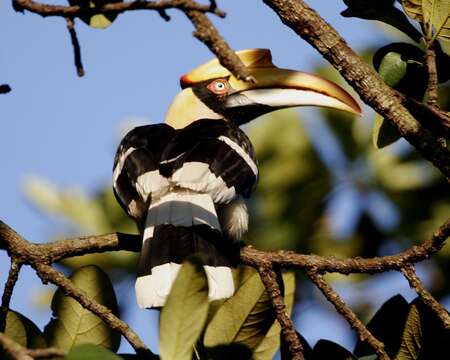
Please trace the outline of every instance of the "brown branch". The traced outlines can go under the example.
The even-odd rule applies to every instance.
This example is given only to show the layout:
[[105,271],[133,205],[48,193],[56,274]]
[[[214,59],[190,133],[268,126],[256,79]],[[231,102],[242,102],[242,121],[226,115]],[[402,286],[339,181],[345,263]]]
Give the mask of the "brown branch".
[[344,78],[356,91],[360,95],[361,99],[394,125],[401,135],[417,148],[420,153],[437,167],[450,180],[450,154],[448,149],[428,130],[418,122],[395,96],[395,91],[385,84],[376,72],[353,51],[335,29],[326,22],[312,9],[301,0],[262,0],[274,10],[285,25],[289,27],[321,53],[340,73]]
[[81,50],[79,42],[75,28],[75,26],[73,18],[68,18],[67,16],[66,20],[67,24],[67,28],[69,32],[73,49],[74,55],[74,63],[79,77],[83,77],[85,73],[82,62],[81,57]]
[[415,118],[419,120],[422,124],[434,132],[438,137],[450,138],[450,113],[442,110],[436,106],[432,106],[425,104],[403,94],[396,92],[397,98],[402,102]]
[[319,289],[328,301],[333,304],[338,313],[340,313],[347,321],[351,327],[355,330],[358,335],[360,340],[368,343],[375,351],[379,359],[384,360],[390,360],[384,348],[384,344],[375,338],[359,319],[351,309],[330,286],[316,270],[312,270],[307,272],[307,274],[311,280]]
[[[74,298],[84,307],[95,313],[113,329],[121,332],[138,352],[151,356],[152,355],[135,333],[121,320],[117,318],[105,307],[86,297],[82,291],[78,289],[62,274],[52,268],[50,264],[68,257],[92,253],[123,250],[140,251],[141,239],[139,235],[116,233],[62,240],[46,244],[34,244],[27,241],[7,225],[0,221],[0,242],[12,258],[21,263],[29,264],[33,267],[44,282],[49,281],[61,288],[65,294]],[[340,259],[315,255],[305,255],[287,251],[265,252],[246,246],[241,249],[240,258],[242,263],[249,265],[259,270],[265,280],[275,308],[280,310],[279,314],[281,322],[288,321],[283,315],[282,306],[277,299],[277,289],[273,287],[273,266],[278,266],[305,270],[322,289],[326,289],[328,285],[323,282],[319,273],[330,272],[336,272],[344,274],[357,273],[374,273],[389,270],[399,270],[410,264],[418,262],[428,258],[443,247],[445,241],[450,235],[450,218],[434,233],[432,237],[419,246],[414,246],[403,252],[390,256],[370,258],[358,258]],[[375,340],[367,338],[367,334],[361,328],[357,328],[361,336],[375,344]],[[296,352],[295,340],[291,340],[291,344]],[[289,328],[283,327],[283,331],[287,330],[289,336]],[[340,300],[333,295],[334,302]],[[346,316],[352,317],[345,310]],[[327,292],[328,296],[333,293]]]
[[10,355],[12,359],[17,360],[22,360],[45,359],[57,357],[62,357],[66,355],[65,351],[53,347],[37,349],[28,349],[24,347],[10,338],[4,333],[0,332],[0,347],[2,347],[4,351]]
[[26,351],[29,356],[30,356],[34,359],[45,359],[57,357],[62,357],[66,355],[66,352],[60,349],[55,348],[53,347],[49,347],[51,348],[33,349],[27,349]]
[[13,258],[11,258],[11,263],[9,272],[7,280],[5,284],[3,293],[2,297],[2,301],[0,311],[0,332],[5,330],[7,314],[9,310],[10,302],[14,287],[17,281],[18,277],[22,264],[18,262]]
[[119,14],[127,11],[140,10],[151,10],[162,11],[172,9],[178,9],[183,11],[194,10],[204,13],[209,12],[221,17],[225,17],[225,13],[218,8],[214,8],[209,5],[200,4],[190,0],[170,0],[150,1],[140,0],[129,2],[111,3],[91,9],[82,7],[77,5],[72,6],[54,5],[38,3],[32,0],[13,0],[13,4],[16,11],[21,11],[26,10],[44,17],[50,16],[73,17],[77,17],[91,13],[96,14],[100,13],[105,14]]
[[291,319],[286,311],[286,307],[278,284],[276,275],[270,263],[258,267],[259,274],[269,296],[276,315],[276,317],[281,327],[282,334],[291,354],[291,359],[296,360],[304,360],[303,347],[297,334],[295,328]]
[[[290,251],[278,251],[274,252],[262,251],[249,246],[244,246],[240,252],[240,259],[242,263],[257,268],[264,262],[283,267],[304,270],[315,269],[320,272],[337,272],[342,274],[359,273],[376,273],[388,270],[400,270],[407,264],[423,261],[441,249],[450,235],[450,218],[431,237],[419,246],[414,246],[398,254],[380,257],[368,258],[355,257],[355,258],[340,259],[330,256],[309,255],[301,254]],[[136,252],[140,251],[141,239],[139,235],[116,233],[81,237],[72,239],[61,240],[46,244],[35,244],[29,243],[7,225],[0,221],[0,242],[3,242],[9,254],[24,263],[43,262],[49,264],[70,257],[93,253],[124,250]]]
[[54,269],[49,265],[39,263],[35,263],[31,265],[36,271],[43,282],[45,283],[49,282],[59,287],[65,295],[73,298],[85,308],[99,317],[112,329],[118,332],[124,336],[137,353],[147,359],[152,359],[156,358],[132,329],[123,321],[114,315],[111,310],[88,297],[84,292],[84,291],[78,288],[67,278],[60,272]]
[[427,291],[418,277],[416,273],[412,264],[408,264],[401,270],[405,277],[408,281],[411,288],[415,290],[422,300],[430,309],[436,313],[436,314],[441,320],[447,330],[450,330],[450,316],[446,309]]
[[438,107],[438,77],[436,63],[436,55],[433,44],[430,44],[427,48],[425,52],[425,63],[427,68],[428,74],[428,82],[426,91],[427,103],[432,107]]
[[229,71],[239,79],[247,81],[253,81],[253,80],[248,71],[239,58],[222,37],[214,26],[205,14],[201,12],[192,10],[185,11],[187,17],[190,19],[195,28],[193,35],[207,46],[212,53],[217,57],[221,65],[228,69]]

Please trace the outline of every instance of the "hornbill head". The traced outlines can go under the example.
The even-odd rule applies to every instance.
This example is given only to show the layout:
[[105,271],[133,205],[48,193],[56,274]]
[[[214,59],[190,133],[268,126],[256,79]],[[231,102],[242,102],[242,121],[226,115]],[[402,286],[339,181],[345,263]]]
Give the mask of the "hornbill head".
[[181,77],[180,83],[183,90],[176,96],[171,105],[166,116],[166,123],[175,128],[182,128],[199,119],[225,119],[233,122],[237,125],[241,125],[250,121],[263,114],[283,108],[312,105],[337,109],[360,115],[361,110],[358,104],[349,93],[334,83],[318,76],[303,72],[278,68],[272,62],[270,50],[264,49],[247,49],[236,53],[246,67],[255,81],[249,82],[239,80],[235,77],[215,59],[203,64]]

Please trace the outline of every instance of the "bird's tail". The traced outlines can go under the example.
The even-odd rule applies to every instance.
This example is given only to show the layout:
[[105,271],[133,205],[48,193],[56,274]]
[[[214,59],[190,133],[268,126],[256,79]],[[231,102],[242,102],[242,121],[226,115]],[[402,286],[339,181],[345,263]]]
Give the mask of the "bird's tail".
[[230,257],[226,254],[224,241],[213,201],[208,194],[202,194],[180,188],[165,195],[151,204],[147,215],[138,269],[138,275],[135,286],[138,305],[142,308],[160,307],[164,305],[172,285],[184,259],[193,254],[198,254],[203,261],[209,287],[209,300],[215,300],[230,297],[234,294],[234,285],[230,267],[231,265]]

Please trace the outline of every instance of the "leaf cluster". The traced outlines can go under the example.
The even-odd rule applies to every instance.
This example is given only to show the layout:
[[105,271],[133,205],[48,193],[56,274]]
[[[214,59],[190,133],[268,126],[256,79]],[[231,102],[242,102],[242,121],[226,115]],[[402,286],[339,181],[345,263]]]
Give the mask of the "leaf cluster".
[[[356,17],[364,19],[381,21],[394,27],[402,32],[412,39],[414,44],[403,42],[392,43],[384,46],[377,50],[373,58],[373,65],[385,83],[407,96],[422,103],[427,87],[429,74],[425,62],[426,49],[433,47],[436,57],[437,76],[440,83],[443,83],[450,79],[450,71],[448,65],[450,58],[450,2],[443,0],[401,0],[401,11],[396,5],[396,0],[371,1],[361,0],[343,0],[348,7],[341,14],[346,17]],[[373,132],[373,143],[378,148],[382,148],[396,141],[401,137],[394,126],[379,116],[375,122]],[[417,30],[410,20],[419,25],[421,30]]]
[[[185,261],[178,274],[166,303],[161,312],[160,327],[160,357],[167,360],[216,359],[228,359],[232,357],[239,359],[272,359],[280,345],[280,325],[276,322],[270,299],[256,271],[248,267],[240,267],[234,270],[235,283],[239,285],[233,298],[209,303],[208,298],[208,285],[206,275],[200,260],[194,257]],[[65,360],[106,359],[121,359],[116,353],[120,344],[120,335],[109,328],[101,319],[84,308],[72,298],[57,290],[52,301],[53,317],[42,332],[28,319],[15,311],[8,311],[5,333],[22,346],[30,348],[55,347],[67,352]],[[76,270],[70,278],[73,283],[84,291],[87,296],[108,307],[117,316],[118,308],[115,292],[107,275],[97,266],[85,266]],[[279,279],[289,314],[292,310],[294,300],[295,278],[293,273],[282,273]]]

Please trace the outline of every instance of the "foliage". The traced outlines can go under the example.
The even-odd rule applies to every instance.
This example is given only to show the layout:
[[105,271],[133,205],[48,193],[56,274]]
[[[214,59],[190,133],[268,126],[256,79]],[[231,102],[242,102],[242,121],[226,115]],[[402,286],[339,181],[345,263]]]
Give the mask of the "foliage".
[[[391,123],[375,114],[372,130],[368,130],[363,122],[355,122],[346,115],[326,110],[317,114],[316,125],[300,121],[296,112],[290,110],[266,116],[247,129],[258,154],[261,178],[258,188],[250,203],[252,224],[246,241],[264,249],[288,249],[342,257],[384,255],[422,241],[447,217],[450,209],[447,182],[411,148],[399,141],[400,136]],[[208,304],[206,278],[201,265],[194,259],[186,262],[179,273],[161,317],[161,358],[166,359],[189,359],[206,355],[209,359],[237,358],[272,359],[280,347],[282,359],[288,357],[270,301],[256,271],[240,266],[235,272],[237,290],[233,298]],[[396,28],[410,37],[413,43],[395,42],[370,50],[373,66],[387,85],[419,102],[423,102],[429,79],[424,57],[428,48],[435,48],[438,79],[446,95],[439,100],[447,106],[450,98],[444,83],[449,80],[450,26],[448,1],[432,0],[402,0],[400,8],[395,1],[343,0],[347,7],[342,16],[381,21]],[[8,313],[5,332],[20,344],[31,348],[55,345],[69,351],[66,359],[96,358],[117,359],[118,337],[95,316],[58,291],[52,302],[54,317],[43,333],[29,320],[12,310]],[[435,315],[418,298],[410,303],[398,295],[385,302],[368,323],[367,328],[383,343],[390,357],[398,360],[443,359],[449,335]],[[97,233],[113,231],[135,232],[135,228],[116,203],[109,186],[90,196],[75,190],[60,190],[35,177],[27,183],[26,192],[31,200],[49,214],[62,216],[71,221],[70,233],[79,232]],[[97,268],[85,265],[94,263],[109,273],[121,274],[120,278],[134,272],[136,256],[124,253],[90,255],[64,261],[64,265],[76,269],[71,280],[91,296],[117,313],[115,294],[107,275]],[[351,351],[328,340],[320,340],[312,347],[302,338],[306,359],[374,359],[373,349],[360,340]],[[429,288],[439,297],[450,294],[450,280],[444,274],[450,266],[448,246],[434,260],[441,265],[434,273]],[[293,273],[284,273],[282,279],[288,314],[293,311],[296,279]],[[87,9],[82,20],[94,27],[108,27],[114,19]],[[372,311],[369,298],[356,305],[357,310],[366,315]],[[300,300],[310,299],[316,296],[306,288]],[[330,68],[321,68],[329,79],[337,76]],[[103,3],[83,2],[82,6],[94,9]],[[349,277],[344,281],[364,281],[365,277]],[[318,132],[325,132],[325,142],[320,144]],[[108,347],[113,353],[100,346],[81,344],[87,342]]]
[[[119,348],[120,342],[120,335],[112,330],[97,316],[82,307],[77,301],[70,297],[64,295],[60,289],[53,295],[52,305],[53,317],[45,328],[44,333],[46,339],[49,346],[53,346],[65,350],[70,350],[76,345],[88,342],[94,344],[98,344],[115,351]],[[72,275],[70,279],[75,285],[84,290],[88,297],[96,300],[100,304],[107,306],[113,314],[118,315],[118,307],[116,297],[111,283],[108,277],[102,270],[95,266],[91,265],[77,269]]]

